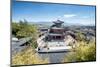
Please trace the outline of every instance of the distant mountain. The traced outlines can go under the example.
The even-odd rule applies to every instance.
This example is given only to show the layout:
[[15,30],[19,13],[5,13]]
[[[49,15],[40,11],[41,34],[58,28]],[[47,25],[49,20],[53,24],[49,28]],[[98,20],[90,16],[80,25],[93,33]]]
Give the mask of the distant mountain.
[[79,26],[83,24],[76,24],[68,23],[64,23],[64,26]]
[[[40,21],[42,22],[30,22],[31,24],[42,25],[46,26],[50,26],[54,23],[49,21],[48,22],[46,21]],[[64,22],[63,25],[66,26],[96,26],[92,24],[88,25],[84,25],[80,23],[72,23]]]

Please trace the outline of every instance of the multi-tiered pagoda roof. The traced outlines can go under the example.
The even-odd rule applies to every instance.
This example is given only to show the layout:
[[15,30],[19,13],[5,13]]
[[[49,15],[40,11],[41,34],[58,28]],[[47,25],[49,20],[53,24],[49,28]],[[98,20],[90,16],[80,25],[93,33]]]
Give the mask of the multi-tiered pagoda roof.
[[48,34],[48,39],[51,40],[63,40],[64,38],[64,34],[65,30],[62,25],[62,23],[65,23],[63,21],[59,20],[55,21],[52,22],[55,23],[51,26]]

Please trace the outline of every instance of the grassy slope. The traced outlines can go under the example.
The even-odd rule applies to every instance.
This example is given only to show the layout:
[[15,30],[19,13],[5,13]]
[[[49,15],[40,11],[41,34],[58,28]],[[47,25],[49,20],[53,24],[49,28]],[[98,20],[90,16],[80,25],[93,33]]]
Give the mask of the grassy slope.
[[37,53],[35,53],[34,49],[32,47],[28,47],[28,48],[19,53],[12,57],[12,65],[24,65],[37,64],[42,64],[49,63],[48,59],[47,58],[44,60],[43,60],[39,57]]

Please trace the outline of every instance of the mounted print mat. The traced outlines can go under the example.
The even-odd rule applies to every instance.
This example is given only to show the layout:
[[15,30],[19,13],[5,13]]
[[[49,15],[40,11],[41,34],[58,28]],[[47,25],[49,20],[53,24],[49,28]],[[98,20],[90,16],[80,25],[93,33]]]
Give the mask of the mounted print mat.
[[14,66],[20,65],[18,66],[25,65],[34,65],[47,64],[70,63],[83,62],[96,61],[96,6],[90,5],[85,5],[71,4],[53,3],[36,2],[20,1],[14,1],[16,0],[12,1],[11,10],[11,19],[12,17],[11,24],[11,34],[12,32],[11,39],[11,65]]

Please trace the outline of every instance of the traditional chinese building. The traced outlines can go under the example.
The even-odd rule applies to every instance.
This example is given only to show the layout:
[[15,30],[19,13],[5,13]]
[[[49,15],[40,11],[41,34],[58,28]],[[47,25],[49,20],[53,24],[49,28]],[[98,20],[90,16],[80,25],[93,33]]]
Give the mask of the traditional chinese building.
[[60,40],[64,40],[65,36],[65,30],[62,24],[65,22],[58,20],[53,22],[54,23],[50,28],[48,33],[47,40],[51,41]]
[[43,35],[37,40],[38,46],[38,48],[36,50],[39,52],[54,52],[67,51],[72,48],[71,47],[70,45],[69,47],[67,42],[66,44],[65,33],[65,29],[63,25],[64,22],[59,20],[55,21],[54,21],[52,26],[50,26],[50,27],[47,32],[47,33]]

